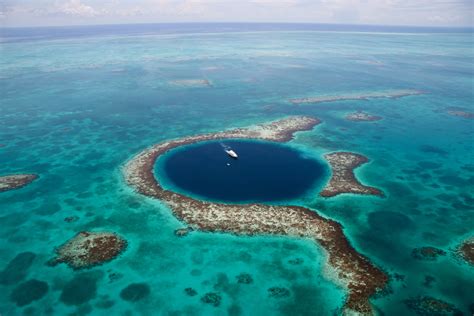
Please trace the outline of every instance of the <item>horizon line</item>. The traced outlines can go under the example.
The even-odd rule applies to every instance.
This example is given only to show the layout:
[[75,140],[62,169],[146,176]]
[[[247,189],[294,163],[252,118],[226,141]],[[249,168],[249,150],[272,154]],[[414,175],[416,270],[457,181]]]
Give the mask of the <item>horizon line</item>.
[[56,25],[39,25],[17,26],[9,26],[1,25],[0,29],[38,28],[53,28],[76,27],[112,26],[137,25],[175,25],[192,24],[196,25],[203,24],[235,24],[248,25],[252,24],[265,25],[272,25],[270,24],[279,25],[317,25],[326,26],[371,27],[392,27],[409,28],[432,29],[467,29],[474,30],[474,25],[462,26],[446,26],[414,25],[392,24],[361,24],[329,23],[307,22],[259,22],[251,21],[245,22],[241,21],[237,22],[202,21],[196,22],[187,21],[183,22],[156,22],[134,23],[109,23],[87,24]]

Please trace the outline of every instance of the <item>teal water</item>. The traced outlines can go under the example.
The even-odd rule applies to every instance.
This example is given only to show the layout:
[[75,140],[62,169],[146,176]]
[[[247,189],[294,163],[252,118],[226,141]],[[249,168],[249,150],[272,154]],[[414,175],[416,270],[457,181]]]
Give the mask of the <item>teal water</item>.
[[[448,115],[450,106],[474,112],[473,37],[467,33],[371,33],[278,30],[274,31],[220,33],[218,27],[205,34],[115,33],[98,36],[28,37],[28,31],[18,31],[22,40],[2,40],[0,55],[0,144],[0,173],[37,172],[41,178],[23,189],[0,194],[0,269],[9,279],[0,283],[0,313],[7,315],[121,314],[202,315],[337,315],[346,294],[324,271],[325,253],[309,241],[269,237],[242,237],[194,232],[183,238],[174,237],[174,230],[182,226],[162,204],[134,193],[122,181],[120,169],[124,162],[146,146],[168,139],[260,123],[290,115],[313,115],[324,121],[312,131],[301,133],[289,145],[318,156],[334,150],[348,150],[364,154],[372,161],[355,172],[362,182],[384,190],[386,198],[345,195],[322,200],[315,192],[295,201],[340,222],[355,248],[389,273],[402,274],[404,281],[392,281],[387,295],[374,299],[374,305],[387,315],[415,315],[402,301],[420,295],[430,295],[456,305],[466,315],[472,314],[474,274],[472,268],[453,255],[451,250],[463,239],[473,234],[474,220],[473,120]],[[129,246],[119,258],[102,266],[76,272],[64,265],[50,267],[45,264],[54,254],[54,249],[81,230],[114,231],[128,240]],[[419,89],[428,93],[404,98],[337,102],[295,106],[286,100],[299,97],[370,92],[394,89]],[[21,283],[34,279],[48,283],[42,298],[19,307],[9,296]],[[413,247],[436,246],[449,253],[433,262],[416,260],[410,255]],[[119,293],[131,283],[146,283],[151,293],[137,302],[124,301]],[[359,109],[385,118],[381,121],[366,123],[345,122],[344,115]],[[188,87],[168,82],[185,79],[208,79],[211,87]],[[223,298],[217,308],[200,301],[206,292],[217,292]],[[281,298],[268,297],[268,287],[286,287],[291,295]],[[248,272],[254,280],[251,284],[238,283],[235,276]],[[192,287],[199,293],[191,298],[183,289]],[[79,220],[69,223],[63,219],[75,215]],[[435,278],[427,285],[426,276]]]

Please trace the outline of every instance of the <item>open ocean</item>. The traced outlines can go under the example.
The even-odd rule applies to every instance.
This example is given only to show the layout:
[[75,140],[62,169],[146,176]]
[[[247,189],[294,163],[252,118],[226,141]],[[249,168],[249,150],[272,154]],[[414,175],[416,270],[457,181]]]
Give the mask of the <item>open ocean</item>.
[[[179,239],[173,231],[183,226],[162,203],[135,193],[124,183],[120,167],[138,151],[163,140],[268,122],[291,115],[310,115],[323,122],[311,131],[300,133],[287,145],[321,158],[325,153],[341,150],[365,154],[371,161],[355,171],[362,183],[384,190],[386,198],[346,194],[330,198],[306,193],[291,203],[308,207],[340,223],[353,246],[392,277],[387,289],[371,301],[383,315],[419,315],[405,301],[427,295],[455,305],[465,316],[474,313],[474,268],[454,254],[457,245],[474,234],[474,120],[449,114],[449,110],[474,112],[474,40],[472,29],[452,29],[286,24],[173,24],[165,25],[141,25],[0,29],[0,145],[0,175],[35,172],[40,178],[22,189],[0,193],[0,315],[338,315],[347,294],[325,269],[326,253],[310,241],[279,237],[244,237],[195,231]],[[113,231],[128,240],[128,247],[118,258],[94,268],[76,271],[63,264],[52,267],[47,265],[56,248],[81,231]],[[425,94],[396,98],[384,98],[295,105],[288,101],[294,98],[371,93],[402,89],[419,90]],[[48,283],[40,298],[22,306],[9,295],[19,284],[34,279]],[[120,292],[131,283],[146,283],[151,293],[135,302],[122,299]],[[447,252],[434,261],[418,260],[412,249],[430,245]],[[376,122],[352,122],[343,118],[358,109],[384,118]],[[217,308],[200,300],[206,292],[218,292],[223,299]],[[210,86],[188,86],[171,83],[177,80],[208,79]],[[269,297],[268,289],[275,286],[288,288],[289,297]],[[238,284],[236,277],[243,272],[252,275],[252,284]],[[183,289],[192,287],[199,295],[189,297]],[[77,220],[69,223],[63,219],[76,215]]]

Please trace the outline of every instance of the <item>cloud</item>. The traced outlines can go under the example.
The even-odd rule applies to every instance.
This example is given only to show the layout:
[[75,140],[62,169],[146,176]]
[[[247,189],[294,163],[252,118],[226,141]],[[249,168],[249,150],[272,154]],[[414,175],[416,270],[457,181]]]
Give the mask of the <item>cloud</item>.
[[0,0],[0,19],[7,22],[7,26],[22,25],[46,25],[120,23],[181,22],[294,22],[358,24],[412,25],[455,26],[473,26],[474,0]]
[[74,16],[89,17],[93,17],[101,14],[100,13],[92,7],[88,5],[82,3],[81,0],[69,0],[69,1],[63,4],[58,5],[53,12],[56,11],[55,13],[59,13]]

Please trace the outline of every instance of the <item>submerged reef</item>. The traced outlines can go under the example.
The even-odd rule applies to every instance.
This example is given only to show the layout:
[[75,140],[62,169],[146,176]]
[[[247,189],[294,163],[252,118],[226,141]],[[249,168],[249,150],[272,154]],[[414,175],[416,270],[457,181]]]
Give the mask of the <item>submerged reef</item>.
[[458,252],[461,257],[470,264],[474,266],[474,237],[471,237],[460,245],[458,249]]
[[16,189],[23,187],[29,184],[38,178],[38,175],[34,174],[16,174],[14,175],[0,176],[0,192]]
[[424,94],[423,91],[407,89],[401,90],[391,90],[383,92],[373,92],[361,93],[347,94],[339,95],[310,97],[304,98],[291,99],[290,102],[294,104],[311,104],[327,102],[343,101],[356,100],[366,100],[380,98],[398,98],[407,96]]
[[47,294],[49,287],[47,283],[43,281],[41,281],[34,279],[32,279],[18,285],[12,292],[10,296],[11,301],[15,302],[17,306],[23,306],[28,305],[34,301],[39,300]]
[[350,121],[360,122],[369,121],[377,121],[382,119],[382,117],[380,116],[372,115],[365,112],[360,111],[356,111],[358,112],[351,113],[347,115],[346,116],[345,118]]
[[53,265],[64,262],[74,269],[78,269],[89,268],[111,260],[117,256],[125,249],[127,244],[125,240],[113,233],[105,232],[81,232],[68,241],[62,246],[56,250],[58,256],[49,263]]
[[145,283],[133,283],[124,288],[120,293],[120,296],[123,300],[131,302],[135,302],[143,299],[147,297],[150,293],[150,287]]
[[185,227],[187,228],[180,228],[175,230],[174,232],[175,236],[179,237],[183,237],[189,234],[189,232],[193,231],[194,230],[190,227]]
[[244,284],[249,284],[253,283],[253,279],[251,275],[247,273],[242,273],[236,276],[237,282],[237,283]]
[[330,181],[321,192],[320,195],[324,197],[332,197],[344,193],[385,196],[383,192],[377,188],[366,186],[360,183],[355,176],[353,170],[363,164],[368,163],[368,158],[362,155],[348,152],[334,152],[336,153],[331,153],[324,156],[331,166],[332,174]]
[[201,296],[201,301],[204,303],[212,305],[212,306],[217,307],[220,305],[222,298],[218,293],[210,292],[208,293],[206,293],[202,298]]
[[466,111],[460,110],[448,110],[447,112],[449,115],[456,116],[469,119],[474,119],[474,113]]
[[441,316],[448,315],[459,316],[464,314],[453,305],[442,300],[427,296],[422,297],[417,297],[405,300],[404,302],[407,306],[409,308],[417,314],[422,316],[435,315]]
[[269,296],[273,298],[282,298],[290,296],[291,293],[290,292],[287,288],[281,287],[272,287],[268,289]]
[[187,87],[208,87],[212,86],[211,82],[209,80],[205,79],[184,79],[180,80],[174,80],[169,82],[173,85]]
[[36,258],[36,254],[29,252],[22,252],[15,256],[0,273],[0,285],[9,285],[16,284],[23,280],[27,275],[29,270],[32,265],[35,258]]
[[387,275],[375,266],[366,258],[355,250],[345,236],[339,223],[321,216],[315,211],[299,206],[252,204],[233,205],[196,200],[187,196],[164,189],[154,174],[154,166],[158,157],[176,147],[207,140],[235,138],[258,139],[279,142],[285,142],[291,140],[295,132],[309,130],[321,122],[317,119],[305,116],[294,116],[266,124],[245,128],[239,128],[227,131],[188,137],[174,140],[164,141],[142,151],[124,165],[123,174],[126,182],[139,193],[160,200],[169,206],[175,216],[196,230],[211,232],[224,232],[249,236],[266,234],[310,239],[320,244],[328,253],[328,265],[334,270],[335,274],[348,290],[348,296],[345,305],[346,312],[354,311],[368,314],[372,313],[372,307],[369,302],[369,298],[386,285],[388,280]]
[[412,253],[412,257],[418,260],[433,261],[434,261],[440,256],[445,256],[446,252],[440,249],[433,247],[428,246],[426,247],[422,247],[413,249]]

